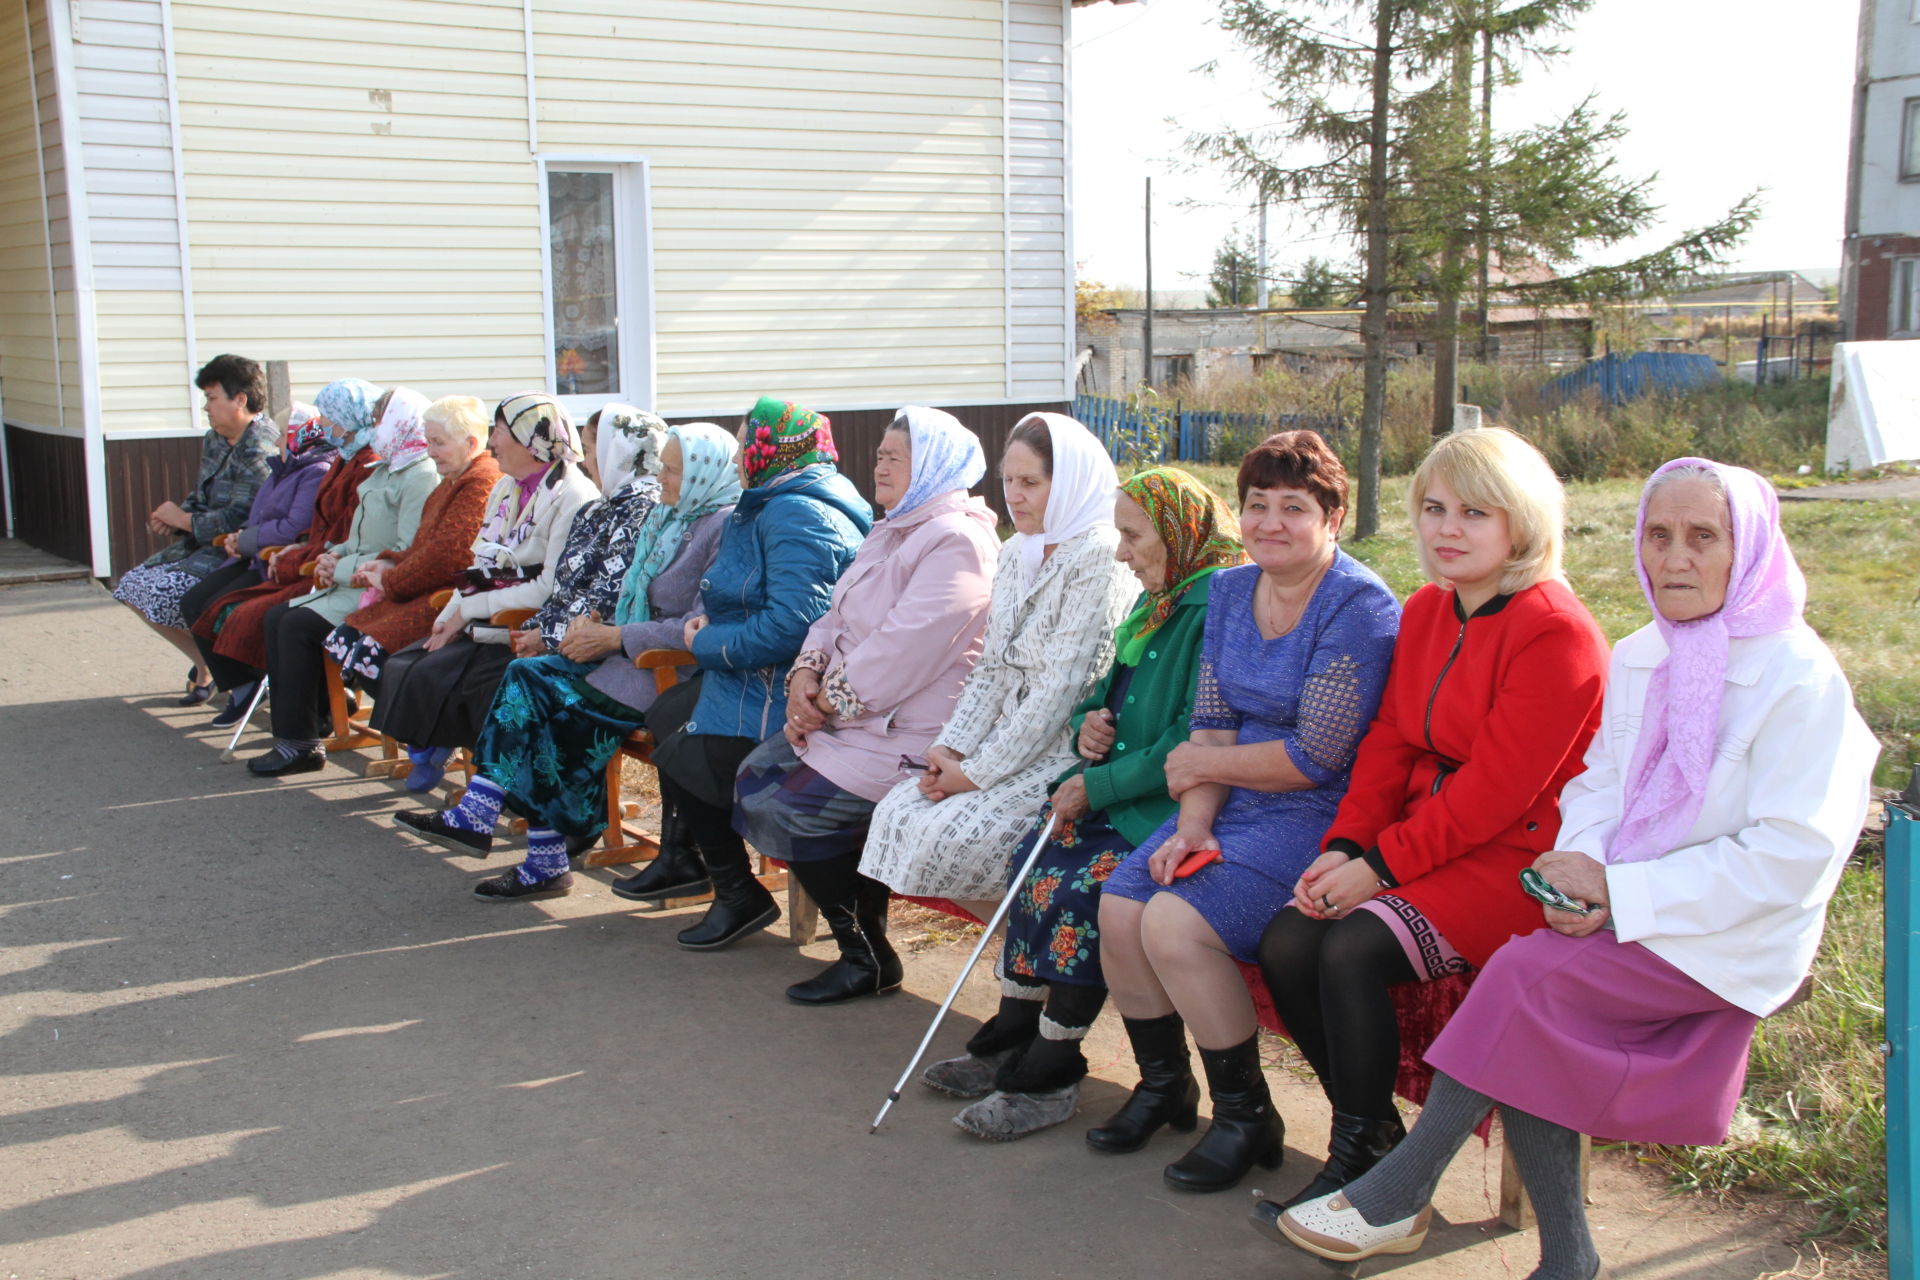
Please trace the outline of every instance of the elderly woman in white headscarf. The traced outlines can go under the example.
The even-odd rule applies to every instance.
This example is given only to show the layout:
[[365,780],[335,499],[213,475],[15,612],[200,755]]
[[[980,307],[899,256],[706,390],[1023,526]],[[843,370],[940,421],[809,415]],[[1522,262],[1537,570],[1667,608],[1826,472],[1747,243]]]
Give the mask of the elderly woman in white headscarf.
[[923,773],[893,787],[876,808],[859,870],[901,894],[946,899],[984,919],[1007,883],[1013,848],[1041,810],[1051,784],[1076,763],[1068,726],[1072,711],[1113,662],[1115,629],[1138,593],[1132,575],[1114,558],[1119,536],[1112,519],[1119,480],[1104,447],[1082,424],[1062,414],[1030,414],[1015,427],[1001,461],[1002,485],[1016,532],[1001,548],[981,660],[968,677],[945,726],[928,750]]
[[[503,473],[488,499],[486,516],[473,546],[474,560],[425,640],[390,656],[381,667],[372,727],[412,747],[416,768],[408,783],[418,791],[433,786],[451,748],[473,745],[499,681],[514,654],[508,633],[496,633],[487,626],[492,615],[505,610],[544,609],[555,594],[561,558],[577,514],[601,495],[579,433],[560,402],[543,393],[526,391],[503,400],[496,411],[489,445]],[[649,508],[658,489],[645,496]]]
[[784,860],[819,906],[840,949],[840,959],[817,977],[787,988],[790,1000],[825,1005],[893,989],[901,982],[901,964],[886,939],[888,886],[859,874],[859,859],[875,804],[903,779],[945,723],[963,682],[979,656],[999,548],[993,515],[983,500],[968,493],[987,473],[980,440],[951,414],[921,406],[903,407],[882,437],[876,453],[873,498],[886,511],[835,586],[828,611],[813,624],[787,678],[787,718],[783,730],[760,744],[740,765],[732,825],[763,854]]

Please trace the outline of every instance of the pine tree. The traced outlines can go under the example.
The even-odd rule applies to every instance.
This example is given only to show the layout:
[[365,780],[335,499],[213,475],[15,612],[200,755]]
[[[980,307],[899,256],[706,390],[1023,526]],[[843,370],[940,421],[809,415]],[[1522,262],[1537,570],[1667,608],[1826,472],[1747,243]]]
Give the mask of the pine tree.
[[1230,233],[1217,248],[1209,280],[1207,306],[1211,308],[1247,307],[1255,304],[1258,292],[1258,263],[1254,248],[1247,235]]

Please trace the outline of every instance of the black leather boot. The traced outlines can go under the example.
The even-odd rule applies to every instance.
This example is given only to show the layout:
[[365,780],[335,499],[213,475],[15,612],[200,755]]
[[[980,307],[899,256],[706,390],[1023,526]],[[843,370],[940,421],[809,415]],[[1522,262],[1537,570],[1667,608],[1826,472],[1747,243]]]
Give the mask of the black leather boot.
[[631,900],[648,902],[680,897],[696,897],[709,891],[711,884],[704,864],[697,853],[686,843],[683,827],[671,805],[662,804],[659,850],[655,858],[634,875],[614,880],[609,887],[615,895]]
[[1233,1188],[1255,1164],[1268,1169],[1278,1168],[1284,1156],[1284,1127],[1273,1105],[1258,1055],[1258,1033],[1237,1045],[1221,1050],[1202,1049],[1200,1055],[1212,1101],[1213,1118],[1206,1132],[1187,1154],[1163,1170],[1164,1181],[1176,1189],[1208,1193]]
[[771,895],[753,875],[744,842],[729,830],[730,839],[700,843],[700,853],[713,886],[714,898],[702,920],[677,934],[677,940],[683,948],[694,950],[719,950],[750,934],[765,929],[780,918],[781,911]]
[[1376,1120],[1335,1112],[1333,1116],[1328,1160],[1312,1181],[1298,1193],[1283,1202],[1261,1199],[1250,1212],[1250,1219],[1256,1227],[1277,1240],[1285,1240],[1277,1224],[1282,1213],[1297,1205],[1338,1191],[1370,1170],[1406,1137],[1406,1129],[1397,1114],[1392,1120]]
[[1191,1070],[1183,1020],[1175,1013],[1152,1019],[1122,1018],[1142,1078],[1126,1102],[1106,1123],[1087,1132],[1085,1141],[1096,1150],[1111,1153],[1126,1153],[1140,1150],[1160,1127],[1167,1124],[1177,1132],[1192,1132],[1196,1126],[1199,1089]]
[[791,1001],[811,1005],[835,1004],[863,996],[875,995],[898,989],[903,979],[903,965],[883,936],[870,933],[853,910],[843,905],[821,906],[822,913],[840,949],[840,958],[814,978],[788,987],[786,993]]

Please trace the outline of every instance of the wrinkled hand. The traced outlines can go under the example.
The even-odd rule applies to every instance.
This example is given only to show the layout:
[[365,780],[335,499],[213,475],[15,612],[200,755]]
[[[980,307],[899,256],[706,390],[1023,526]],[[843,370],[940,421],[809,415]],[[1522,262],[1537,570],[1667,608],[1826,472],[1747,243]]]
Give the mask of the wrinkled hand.
[[689,618],[683,628],[683,647],[689,651],[693,650],[694,638],[707,625],[709,620],[707,616],[703,614]]
[[430,633],[423,643],[424,650],[431,653],[442,648],[464,629],[464,619],[456,612],[450,615],[444,615],[437,617]]
[[927,770],[917,785],[922,793],[931,801],[936,803],[951,796],[979,789],[960,769],[964,757],[946,747],[936,746],[929,749]]
[[339,561],[339,556],[332,552],[327,552],[316,558],[313,576],[315,586],[324,588],[333,586],[334,571]]
[[1098,708],[1084,717],[1077,744],[1077,750],[1083,759],[1095,763],[1105,761],[1118,735],[1111,710]]
[[1190,856],[1196,852],[1220,847],[1210,828],[1199,830],[1177,830],[1149,856],[1148,867],[1150,876],[1155,883],[1165,886],[1174,883],[1174,872]]
[[1055,815],[1062,821],[1074,820],[1090,812],[1090,803],[1088,798],[1083,774],[1076,773],[1060,783],[1051,797]]
[[559,646],[561,654],[572,661],[582,663],[595,661],[621,649],[622,642],[620,629],[604,622],[597,610],[586,616],[574,618],[569,624]]
[[192,530],[192,517],[174,501],[166,501],[154,510],[150,519],[157,522],[165,528],[184,532]]
[[796,670],[787,692],[787,725],[802,736],[822,728],[826,722],[826,717],[821,711],[816,701],[820,690],[819,674],[809,669],[801,668]]
[[277,577],[283,563],[290,566],[304,554],[305,544],[292,544],[279,549],[268,559],[267,566],[270,575]]
[[350,578],[350,585],[366,588],[378,588],[392,562],[377,559],[363,563]]
[[548,652],[544,636],[538,628],[530,628],[525,630],[516,630],[510,634],[509,641],[514,657],[527,658],[543,656]]
[[1542,906],[1544,920],[1555,931],[1569,937],[1584,937],[1604,927],[1610,916],[1610,903],[1603,864],[1583,853],[1561,850],[1550,850],[1537,858],[1533,866],[1550,884],[1575,900],[1595,908],[1584,916]]
[[1214,780],[1209,767],[1211,754],[1220,749],[1190,742],[1179,743],[1169,754],[1164,771],[1170,796],[1178,800],[1185,791]]

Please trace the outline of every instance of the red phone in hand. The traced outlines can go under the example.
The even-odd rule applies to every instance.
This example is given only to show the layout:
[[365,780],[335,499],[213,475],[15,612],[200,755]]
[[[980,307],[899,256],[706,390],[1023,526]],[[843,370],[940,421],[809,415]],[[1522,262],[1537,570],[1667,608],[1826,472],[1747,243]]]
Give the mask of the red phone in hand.
[[1188,877],[1209,864],[1222,860],[1223,854],[1219,848],[1209,848],[1193,851],[1173,870],[1173,877],[1177,879]]

